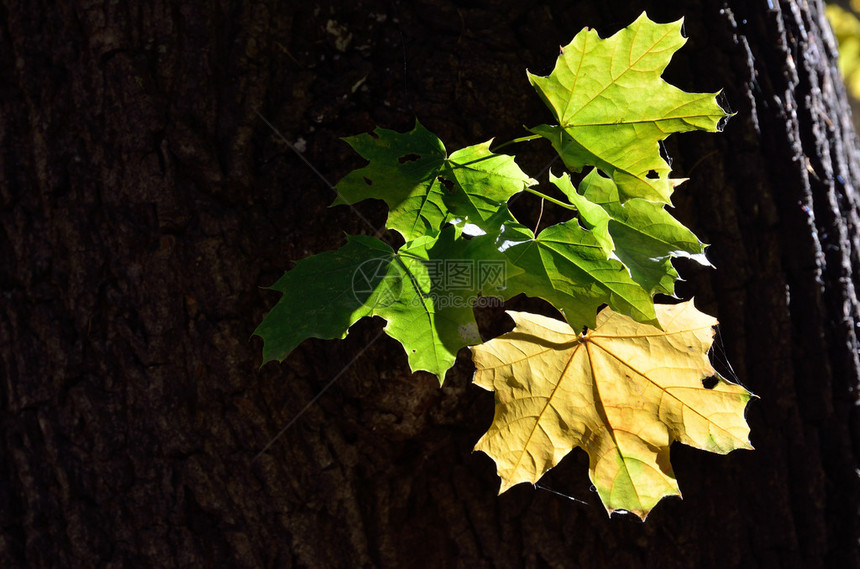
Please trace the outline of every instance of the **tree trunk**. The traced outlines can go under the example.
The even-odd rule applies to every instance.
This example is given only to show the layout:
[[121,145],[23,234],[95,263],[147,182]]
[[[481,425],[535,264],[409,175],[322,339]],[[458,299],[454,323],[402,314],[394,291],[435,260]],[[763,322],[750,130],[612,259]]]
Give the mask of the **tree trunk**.
[[[0,563],[5,567],[680,567],[858,567],[858,351],[860,255],[860,160],[821,2],[762,0],[647,2],[465,2],[460,6],[445,0],[304,3],[166,2],[39,3],[5,0],[0,15],[0,290],[0,375]],[[676,445],[671,454],[685,499],[663,501],[644,524],[624,516],[607,517],[587,479],[587,457],[577,450],[535,487],[520,485],[499,497],[494,464],[471,448],[493,418],[493,395],[470,385],[471,365],[465,349],[442,389],[428,373],[410,374],[399,344],[379,334],[381,321],[361,321],[344,342],[308,340],[282,364],[260,367],[260,339],[248,337],[278,296],[265,290],[295,260],[342,245],[344,233],[368,233],[385,222],[384,205],[360,203],[367,225],[347,207],[326,208],[335,195],[328,185],[362,162],[339,138],[381,126],[406,131],[417,117],[453,149],[495,137],[505,141],[550,118],[524,77],[526,68],[543,76],[551,70],[560,46],[586,25],[608,36],[644,11],[663,23],[685,15],[689,44],[677,54],[665,77],[687,91],[719,90],[737,114],[722,134],[677,134],[666,143],[677,175],[692,179],[677,192],[675,213],[708,243],[716,272],[678,262],[686,281],[679,291],[722,322],[715,358],[734,367],[726,372],[760,396],[747,412],[756,451],[717,456]],[[552,155],[547,147],[531,142],[517,160],[536,175]],[[320,178],[262,121],[259,111],[322,173]],[[498,334],[500,314],[488,314],[485,329]],[[523,199],[520,214],[535,215],[536,204]]]

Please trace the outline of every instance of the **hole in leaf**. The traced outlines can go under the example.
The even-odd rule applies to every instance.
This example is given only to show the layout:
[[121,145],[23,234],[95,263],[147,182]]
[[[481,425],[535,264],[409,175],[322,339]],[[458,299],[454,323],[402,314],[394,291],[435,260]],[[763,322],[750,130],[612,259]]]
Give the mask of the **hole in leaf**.
[[437,179],[442,186],[450,193],[454,193],[454,183],[450,180],[441,176],[437,177]]
[[714,389],[719,382],[717,376],[711,376],[706,378],[702,379],[702,384],[705,389]]
[[373,185],[373,181],[366,177],[363,177],[363,181],[368,185]]
[[659,176],[656,170],[651,170],[647,173],[646,178],[651,179],[659,179]]
[[422,157],[418,154],[414,153],[410,153],[405,155],[398,158],[398,162],[401,164],[408,162],[413,162],[418,160]]

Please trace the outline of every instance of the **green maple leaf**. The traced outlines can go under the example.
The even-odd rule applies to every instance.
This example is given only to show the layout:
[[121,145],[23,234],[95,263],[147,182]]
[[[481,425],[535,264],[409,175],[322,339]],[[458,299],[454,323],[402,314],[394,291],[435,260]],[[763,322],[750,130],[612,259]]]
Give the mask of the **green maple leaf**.
[[437,375],[441,384],[448,369],[454,365],[458,349],[481,342],[472,306],[479,293],[490,296],[503,294],[508,278],[522,272],[507,261],[495,247],[491,236],[476,237],[470,240],[455,239],[455,228],[446,228],[438,239],[424,237],[406,245],[397,252],[404,267],[402,292],[399,299],[373,312],[387,320],[386,333],[404,344],[412,371],[425,370]]
[[508,279],[505,297],[510,298],[520,293],[544,299],[560,310],[570,325],[575,328],[594,326],[598,308],[604,303],[640,322],[657,323],[651,295],[632,279],[626,267],[619,260],[611,258],[605,240],[599,239],[597,233],[582,228],[575,219],[546,228],[536,237],[530,229],[515,221],[509,221],[502,226],[497,236],[497,245],[511,263],[524,271]]
[[264,339],[263,361],[282,360],[306,338],[332,339],[345,337],[350,326],[362,317],[370,315],[377,304],[386,301],[389,296],[398,294],[399,279],[388,278],[388,270],[375,271],[377,267],[389,267],[396,253],[386,244],[369,236],[349,236],[347,244],[339,249],[318,254],[299,261],[293,269],[287,272],[270,288],[283,294],[280,300],[266,316],[254,333]]
[[416,121],[415,128],[406,134],[379,128],[372,134],[364,134],[344,139],[370,164],[347,175],[337,185],[339,196],[333,204],[352,204],[368,198],[383,199],[390,209],[386,227],[397,230],[408,242],[424,235],[436,236],[447,221],[458,219],[481,227],[510,197],[536,182],[523,173],[510,156],[489,152],[490,141],[458,150],[448,157],[444,146],[438,138]]
[[650,293],[674,294],[674,283],[679,277],[670,260],[675,257],[689,257],[707,266],[711,265],[704,256],[705,245],[688,229],[670,214],[662,204],[634,197],[621,204],[617,185],[594,169],[582,180],[578,192],[573,186],[567,173],[560,178],[550,175],[550,179],[578,209],[578,218],[581,224],[594,233],[596,239],[627,267],[633,280]]
[[435,374],[442,382],[448,369],[453,366],[458,349],[481,342],[471,304],[479,294],[499,294],[504,287],[506,276],[517,274],[518,268],[506,263],[504,256],[496,250],[491,235],[468,240],[455,239],[456,229],[448,226],[438,238],[426,236],[406,244],[397,251],[375,238],[364,236],[351,236],[346,245],[336,251],[319,254],[300,261],[271,288],[284,294],[254,333],[264,339],[264,362],[283,359],[302,341],[311,337],[327,339],[344,338],[352,324],[365,316],[379,316],[387,321],[385,332],[404,346],[412,371],[425,370]]
[[558,125],[541,125],[530,130],[550,140],[570,170],[578,171],[587,165],[596,166],[610,176],[619,187],[621,201],[636,197],[668,204],[675,181],[669,178],[670,166],[660,155],[658,143],[672,133],[696,130],[715,131],[727,114],[716,102],[716,93],[686,93],[662,80],[661,75],[673,55],[686,41],[681,34],[682,20],[667,24],[656,24],[643,13],[634,23],[607,39],[601,39],[594,30],[582,30],[563,50],[552,73],[547,78],[528,74],[530,81],[556,118]]

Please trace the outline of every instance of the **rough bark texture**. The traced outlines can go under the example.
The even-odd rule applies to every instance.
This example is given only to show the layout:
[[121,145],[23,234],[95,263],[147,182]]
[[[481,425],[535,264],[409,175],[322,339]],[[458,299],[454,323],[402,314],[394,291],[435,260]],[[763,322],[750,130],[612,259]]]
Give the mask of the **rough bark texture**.
[[[669,3],[536,0],[532,2],[362,1],[311,4],[294,2],[4,2],[0,11],[0,474],[0,564],[4,567],[759,567],[858,567],[858,325],[860,161],[822,7],[818,1],[689,0]],[[756,451],[714,456],[676,445],[672,456],[685,499],[663,501],[644,524],[624,517],[608,519],[588,483],[584,454],[573,453],[541,485],[588,502],[586,506],[522,484],[499,498],[493,463],[470,449],[492,418],[493,396],[469,384],[472,369],[465,353],[441,390],[428,374],[410,374],[398,344],[378,335],[381,321],[361,322],[344,342],[307,341],[284,364],[260,367],[260,340],[248,337],[277,296],[265,290],[293,260],[341,245],[343,234],[371,231],[347,207],[327,208],[334,193],[256,115],[266,116],[332,182],[362,162],[337,138],[381,126],[405,130],[417,116],[453,149],[495,136],[502,140],[522,135],[521,127],[549,120],[523,72],[549,73],[559,48],[586,24],[608,36],[645,10],[660,22],[685,17],[689,40],[666,76],[687,91],[724,90],[736,115],[722,135],[679,135],[666,144],[678,174],[693,179],[678,195],[676,213],[708,243],[717,272],[680,265],[687,282],[679,290],[722,321],[718,359],[729,358],[737,378],[761,397],[748,411]],[[254,456],[345,366],[337,382],[257,460]],[[535,174],[549,161],[549,150],[534,143],[522,150],[522,166]],[[378,227],[385,220],[384,206],[368,202],[359,208]],[[523,198],[519,213],[534,216],[537,205]]]

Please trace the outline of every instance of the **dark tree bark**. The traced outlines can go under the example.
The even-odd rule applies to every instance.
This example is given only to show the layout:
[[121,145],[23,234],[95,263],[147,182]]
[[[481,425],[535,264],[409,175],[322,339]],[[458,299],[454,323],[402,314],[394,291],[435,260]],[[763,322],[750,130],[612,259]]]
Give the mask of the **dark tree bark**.
[[[858,567],[858,307],[860,163],[845,96],[834,64],[835,48],[819,1],[759,0],[651,2],[450,2],[446,1],[301,3],[254,2],[50,3],[4,0],[0,14],[0,377],[0,563],[4,567]],[[327,208],[334,194],[256,115],[261,112],[331,182],[362,163],[338,138],[381,126],[405,131],[417,116],[452,149],[496,136],[502,141],[550,118],[525,79],[525,71],[550,72],[559,47],[586,25],[608,36],[645,10],[660,22],[685,17],[690,40],[671,65],[666,77],[688,91],[719,90],[737,113],[722,135],[679,134],[666,144],[677,174],[693,179],[677,193],[676,214],[710,244],[716,271],[678,264],[687,281],[679,290],[722,322],[717,360],[732,362],[735,377],[762,397],[748,410],[755,450],[721,457],[675,445],[671,454],[685,499],[661,502],[645,524],[621,516],[609,520],[588,484],[586,458],[578,450],[544,478],[542,486],[585,501],[586,505],[522,484],[499,497],[493,463],[470,449],[492,418],[493,396],[469,384],[472,369],[466,351],[441,390],[429,374],[410,374],[399,344],[378,336],[381,321],[361,322],[344,342],[307,341],[281,365],[260,366],[260,341],[248,337],[277,296],[265,290],[293,260],[340,246],[343,234],[370,231],[347,207]],[[519,160],[535,174],[548,162],[549,149],[532,142]],[[258,458],[254,457],[334,378],[338,380]],[[384,223],[385,207],[367,202],[359,208],[377,227]],[[525,199],[516,205],[527,218],[537,206]]]

